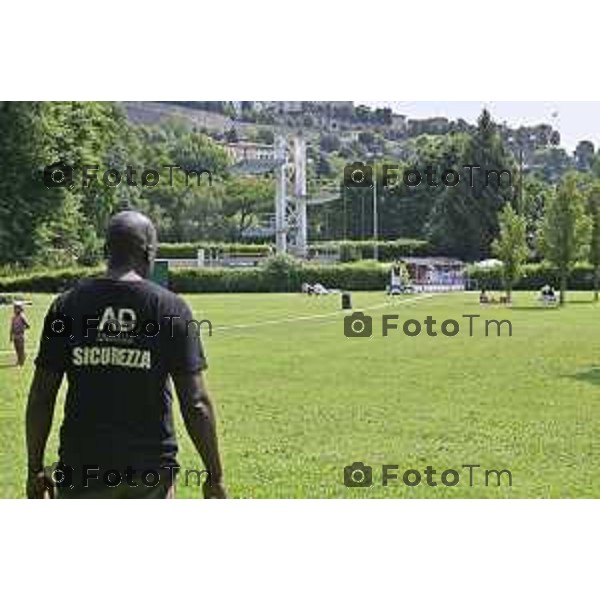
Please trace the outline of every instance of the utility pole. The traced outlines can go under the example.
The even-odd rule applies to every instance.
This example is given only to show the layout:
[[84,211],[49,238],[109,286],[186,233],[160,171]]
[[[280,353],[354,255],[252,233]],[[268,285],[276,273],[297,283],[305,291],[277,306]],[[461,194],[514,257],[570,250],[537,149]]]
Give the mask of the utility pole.
[[519,206],[517,212],[520,215],[522,215],[524,210],[524,152],[522,148],[520,148],[520,173],[519,196]]
[[374,260],[378,260],[379,255],[378,250],[378,217],[377,194],[377,175],[375,166],[374,164],[373,195],[373,238],[374,242],[373,251],[373,256]]

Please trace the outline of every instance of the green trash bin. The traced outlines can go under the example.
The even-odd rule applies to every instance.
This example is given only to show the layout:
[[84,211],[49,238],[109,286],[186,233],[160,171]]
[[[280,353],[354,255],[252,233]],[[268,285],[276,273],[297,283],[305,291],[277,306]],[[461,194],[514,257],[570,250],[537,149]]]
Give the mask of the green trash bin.
[[153,270],[150,279],[154,282],[163,287],[168,288],[169,286],[169,267],[168,260],[160,259],[155,260],[155,261]]
[[341,296],[342,310],[351,310],[352,308],[351,292],[342,292]]

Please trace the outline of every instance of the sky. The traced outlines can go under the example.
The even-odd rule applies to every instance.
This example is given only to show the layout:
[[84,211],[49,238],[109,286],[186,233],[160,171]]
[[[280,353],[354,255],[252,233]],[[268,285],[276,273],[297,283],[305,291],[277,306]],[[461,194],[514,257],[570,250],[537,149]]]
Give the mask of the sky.
[[600,144],[600,102],[550,101],[400,101],[355,101],[355,104],[364,104],[374,107],[391,107],[395,113],[404,114],[409,118],[425,118],[435,116],[444,116],[452,120],[462,118],[469,122],[475,122],[483,107],[487,107],[496,121],[505,122],[510,126],[531,125],[546,123],[559,130],[561,137],[561,145],[571,152],[580,140],[591,140],[597,149]]

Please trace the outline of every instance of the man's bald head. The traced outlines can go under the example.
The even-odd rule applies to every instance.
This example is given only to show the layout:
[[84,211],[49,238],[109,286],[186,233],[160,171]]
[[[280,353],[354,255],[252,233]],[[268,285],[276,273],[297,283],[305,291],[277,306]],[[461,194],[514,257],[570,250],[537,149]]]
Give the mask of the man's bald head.
[[142,213],[132,210],[127,210],[118,213],[111,218],[107,229],[106,244],[110,268],[128,267],[134,269],[143,277],[147,277],[151,271],[157,247],[157,239],[156,230],[151,220]]

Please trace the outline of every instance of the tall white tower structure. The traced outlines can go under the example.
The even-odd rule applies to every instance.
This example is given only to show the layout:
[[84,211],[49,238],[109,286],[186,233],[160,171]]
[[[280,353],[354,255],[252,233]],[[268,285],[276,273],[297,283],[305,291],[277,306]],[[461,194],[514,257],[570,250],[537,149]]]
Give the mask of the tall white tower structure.
[[[276,243],[277,253],[285,253],[289,250],[299,257],[304,257],[307,253],[307,204],[306,142],[300,134],[296,135],[290,149],[287,140],[283,135],[278,134],[275,141],[276,183],[276,195],[275,202],[276,214],[275,218],[276,226]],[[288,195],[288,172],[290,164],[288,158],[291,154],[293,169],[293,184],[292,193]]]
[[301,135],[297,135],[294,139],[294,199],[295,221],[295,227],[293,231],[295,238],[292,243],[296,254],[301,257],[305,257],[307,253],[307,171],[306,143],[304,139]]
[[231,167],[234,172],[246,174],[262,174],[273,171],[275,178],[275,237],[277,254],[292,253],[301,258],[307,257],[308,244],[307,233],[308,228],[307,217],[307,204],[321,204],[338,199],[340,194],[337,190],[328,194],[321,192],[319,196],[308,200],[307,195],[307,159],[306,142],[301,132],[289,138],[285,131],[280,131],[275,134],[273,158],[269,159],[246,159]]
[[275,170],[276,183],[275,212],[275,226],[276,248],[277,254],[285,254],[287,251],[287,165],[287,146],[285,137],[279,133],[275,139],[275,161],[276,165]]

